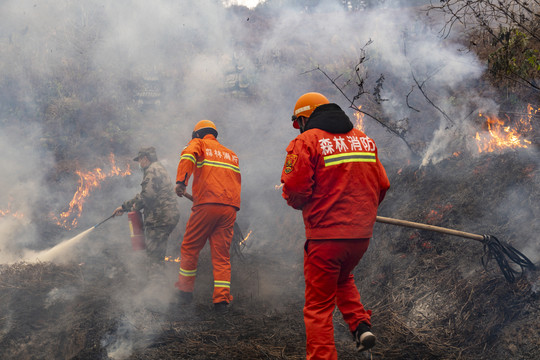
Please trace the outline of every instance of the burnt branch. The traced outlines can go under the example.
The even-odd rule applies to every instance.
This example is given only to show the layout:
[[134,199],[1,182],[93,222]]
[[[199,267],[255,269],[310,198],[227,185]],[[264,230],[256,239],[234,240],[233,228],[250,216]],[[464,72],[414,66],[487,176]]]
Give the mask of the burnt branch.
[[388,101],[388,99],[386,99],[382,98],[380,93],[383,88],[384,79],[385,79],[383,74],[381,74],[379,78],[379,79],[376,80],[376,86],[375,86],[373,94],[375,98],[375,100],[379,105],[384,101]]
[[364,90],[364,84],[365,80],[364,76],[361,72],[361,65],[368,60],[365,50],[365,47],[371,44],[373,42],[371,39],[360,49],[361,53],[361,54],[360,58],[358,62],[355,66],[355,72],[357,89],[357,93],[353,98],[353,102],[360,98],[363,95],[368,93],[368,92]]
[[409,108],[417,112],[419,112],[421,111],[413,107],[409,104],[409,96],[411,95],[415,88],[415,86],[411,86],[411,90],[409,92],[406,96],[406,103]]
[[416,78],[413,71],[411,71],[411,75],[416,85],[428,103],[433,106],[436,110],[440,112],[447,121],[453,125],[455,125],[454,121],[439,107],[428,97],[423,87],[425,84],[425,80],[420,84]]
[[390,132],[398,137],[403,140],[403,141],[412,153],[416,154],[404,136],[404,132],[396,130],[395,128],[385,122],[374,115],[363,110],[356,105],[355,102],[359,97],[361,95],[367,93],[360,91],[351,99],[336,82],[339,76],[334,79],[329,76],[324,70],[317,66],[317,68],[307,71],[301,74],[305,74],[314,71],[319,71],[330,81],[349,103],[349,108],[350,108],[371,118],[374,120]]

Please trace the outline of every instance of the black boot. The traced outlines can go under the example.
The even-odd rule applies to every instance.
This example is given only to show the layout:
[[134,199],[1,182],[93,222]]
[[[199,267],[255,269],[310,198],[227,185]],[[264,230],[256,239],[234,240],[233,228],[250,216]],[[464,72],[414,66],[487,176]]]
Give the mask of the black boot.
[[365,323],[360,323],[354,332],[352,333],[358,349],[358,351],[363,351],[371,349],[376,343],[376,338],[374,334],[369,330],[371,330],[370,326]]
[[179,291],[179,293],[177,299],[177,303],[180,305],[188,305],[192,303],[193,299],[193,294],[194,293],[190,292]]
[[214,304],[214,309],[217,314],[222,315],[227,314],[229,309],[228,308],[229,304],[225,301],[221,301],[223,302],[215,303]]

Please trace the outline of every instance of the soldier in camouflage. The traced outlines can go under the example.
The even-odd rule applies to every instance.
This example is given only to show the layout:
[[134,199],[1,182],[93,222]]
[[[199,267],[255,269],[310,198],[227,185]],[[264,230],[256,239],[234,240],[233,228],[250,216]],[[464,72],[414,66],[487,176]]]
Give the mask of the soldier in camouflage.
[[132,199],[126,201],[113,212],[116,217],[127,211],[139,211],[143,210],[144,218],[145,238],[146,252],[149,258],[155,262],[162,263],[165,257],[166,253],[168,237],[174,229],[178,222],[180,216],[177,204],[177,200],[173,185],[166,170],[162,164],[158,162],[156,152],[154,147],[141,148],[138,154],[133,160],[138,161],[140,166],[144,173],[141,185],[143,190]]

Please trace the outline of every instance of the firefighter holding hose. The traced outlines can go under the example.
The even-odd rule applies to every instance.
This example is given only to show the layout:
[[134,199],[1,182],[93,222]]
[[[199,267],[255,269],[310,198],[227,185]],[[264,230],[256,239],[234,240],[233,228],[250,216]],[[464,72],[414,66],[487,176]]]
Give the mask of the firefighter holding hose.
[[217,140],[218,133],[215,124],[208,120],[201,120],[195,125],[192,135],[192,139],[182,151],[177,171],[176,184],[176,192],[179,197],[184,196],[191,175],[193,175],[192,193],[193,201],[192,212],[187,224],[181,247],[179,278],[175,284],[176,288],[180,290],[178,295],[180,304],[188,304],[192,302],[199,254],[208,239],[210,247],[214,281],[213,300],[214,308],[217,313],[226,313],[232,297],[230,293],[231,270],[230,255],[230,249],[236,215],[240,207],[241,179],[238,158],[234,152],[221,144]]
[[339,309],[353,336],[360,352],[374,347],[376,339],[371,330],[371,311],[365,309],[360,300],[360,295],[353,278],[352,272],[368,248],[379,205],[390,185],[385,170],[379,160],[375,143],[361,131],[354,128],[348,117],[338,105],[331,103],[323,94],[312,92],[302,95],[296,102],[292,119],[294,128],[300,129],[300,135],[290,142],[281,177],[284,198],[292,208],[302,210],[306,234],[304,250],[305,302],[303,313],[306,331],[307,359],[338,359],[334,341],[333,312],[336,305]]
[[164,166],[158,160],[155,147],[145,147],[140,149],[137,155],[133,160],[139,162],[140,167],[143,172],[143,179],[141,185],[141,192],[131,199],[126,201],[114,211],[113,215],[120,216],[125,212],[138,211],[142,211],[144,215],[145,245],[146,253],[153,263],[162,264],[166,254],[168,238],[178,223],[180,215],[174,189],[168,173]]

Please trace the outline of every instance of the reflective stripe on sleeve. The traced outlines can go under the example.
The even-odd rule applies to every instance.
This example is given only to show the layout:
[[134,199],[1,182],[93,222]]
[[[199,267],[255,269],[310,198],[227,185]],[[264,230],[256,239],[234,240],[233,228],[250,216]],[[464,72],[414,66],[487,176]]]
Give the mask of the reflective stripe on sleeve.
[[376,157],[375,153],[367,152],[352,152],[348,153],[345,153],[330,155],[324,157],[325,166],[337,165],[339,164],[353,162],[376,162]]
[[214,287],[217,287],[230,288],[230,281],[225,281],[215,280],[214,283]]
[[182,154],[180,160],[187,160],[192,161],[195,165],[196,163],[196,158],[191,154],[184,154],[183,156]]

